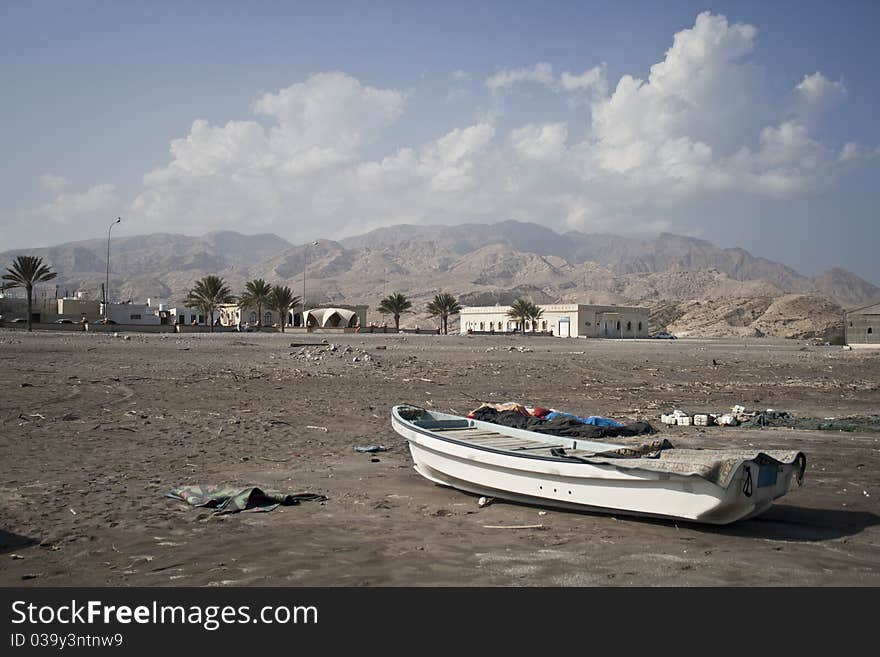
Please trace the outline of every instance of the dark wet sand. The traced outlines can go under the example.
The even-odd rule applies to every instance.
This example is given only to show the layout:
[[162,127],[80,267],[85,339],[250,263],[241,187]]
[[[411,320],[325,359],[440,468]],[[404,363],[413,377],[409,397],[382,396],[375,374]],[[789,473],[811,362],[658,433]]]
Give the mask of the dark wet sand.
[[[580,585],[880,585],[880,434],[678,427],[663,427],[663,435],[679,446],[797,448],[808,454],[806,483],[761,517],[723,528],[542,509],[499,502],[480,509],[474,496],[433,485],[415,473],[404,441],[390,429],[389,407],[402,401],[465,414],[475,399],[516,400],[578,412],[644,418],[659,426],[659,414],[680,407],[692,412],[729,409],[734,403],[825,416],[880,413],[880,352],[856,352],[789,341],[673,341],[612,342],[531,338],[257,334],[131,335],[129,341],[100,334],[0,332],[0,585],[265,585]],[[247,484],[326,494],[330,500],[259,513],[218,516],[163,497],[173,486],[191,483]],[[315,361],[289,343],[325,339],[343,346]],[[379,443],[392,449],[373,457],[355,452],[354,446]],[[486,529],[500,525],[543,525],[542,529]],[[525,345],[533,352],[508,352],[510,345]]]

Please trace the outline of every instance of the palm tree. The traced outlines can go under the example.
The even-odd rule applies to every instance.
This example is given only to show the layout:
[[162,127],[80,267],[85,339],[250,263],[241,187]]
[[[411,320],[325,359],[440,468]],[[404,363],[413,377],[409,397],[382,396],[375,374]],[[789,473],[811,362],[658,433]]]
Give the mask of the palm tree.
[[268,307],[278,313],[281,318],[281,331],[284,332],[284,330],[289,310],[300,303],[299,297],[295,296],[289,287],[285,286],[274,286],[266,302]]
[[438,293],[431,302],[428,303],[427,310],[430,315],[434,317],[440,317],[442,321],[443,333],[448,335],[448,317],[461,312],[461,306],[454,296],[448,293]]
[[235,298],[222,278],[214,275],[209,275],[197,281],[183,303],[187,306],[196,308],[204,313],[210,326],[211,333],[213,331],[213,312],[219,305],[234,302]]
[[41,257],[31,256],[18,256],[11,267],[7,269],[7,273],[2,276],[6,288],[14,288],[21,287],[25,289],[27,294],[27,330],[32,332],[32,311],[33,289],[35,284],[49,281],[56,277],[57,273],[50,270],[49,266],[43,264]]
[[262,327],[262,307],[268,304],[269,299],[272,292],[272,286],[262,279],[255,279],[246,283],[244,292],[241,295],[239,301],[239,308],[243,309],[251,307],[257,306],[257,328]]
[[379,313],[390,314],[394,316],[396,330],[399,331],[400,325],[400,316],[404,313],[409,311],[412,305],[411,301],[405,296],[399,292],[395,292],[383,299],[378,307]]
[[543,311],[540,307],[528,300],[520,298],[514,301],[509,310],[507,316],[519,322],[522,328],[523,334],[525,331],[526,322],[532,322],[534,331],[535,322],[542,317]]
[[537,322],[543,315],[543,309],[539,306],[532,303],[530,310],[530,318],[532,325],[532,331],[537,333]]

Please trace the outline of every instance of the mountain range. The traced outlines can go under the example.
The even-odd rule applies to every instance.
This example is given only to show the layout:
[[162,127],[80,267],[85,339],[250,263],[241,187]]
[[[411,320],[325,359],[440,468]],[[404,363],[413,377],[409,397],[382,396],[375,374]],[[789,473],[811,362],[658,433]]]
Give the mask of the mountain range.
[[[214,232],[198,237],[173,234],[115,236],[111,243],[111,299],[151,300],[178,305],[196,279],[208,274],[222,275],[236,293],[253,277],[288,285],[301,296],[306,266],[306,297],[310,303],[364,303],[375,309],[383,295],[398,290],[412,298],[416,312],[404,322],[432,324],[420,309],[438,290],[452,292],[466,305],[505,304],[522,295],[538,303],[563,302],[640,304],[652,307],[652,328],[681,327],[694,303],[749,305],[771,311],[775,320],[762,323],[760,315],[732,332],[738,334],[769,326],[771,334],[785,334],[779,312],[818,314],[811,334],[811,317],[790,319],[805,321],[796,337],[828,334],[830,325],[840,320],[840,309],[880,301],[880,288],[844,269],[835,268],[814,277],[805,276],[783,264],[755,256],[740,248],[722,248],[702,239],[664,233],[653,239],[637,239],[608,234],[560,233],[536,224],[505,220],[498,223],[449,226],[398,225],[339,240],[295,245],[274,234],[245,235],[230,231]],[[41,248],[11,250],[0,254],[0,264],[20,254],[38,255],[58,273],[59,293],[83,290],[98,299],[106,271],[107,241],[98,239]],[[700,335],[729,333],[723,326],[737,326],[719,314],[723,327],[713,327],[712,313],[694,322]]]

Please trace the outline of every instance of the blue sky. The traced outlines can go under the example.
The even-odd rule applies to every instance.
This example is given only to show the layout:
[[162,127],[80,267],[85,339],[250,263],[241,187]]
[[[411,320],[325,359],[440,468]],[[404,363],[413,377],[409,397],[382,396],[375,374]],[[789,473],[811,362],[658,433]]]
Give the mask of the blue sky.
[[453,223],[514,218],[567,229],[651,237],[661,230],[689,234],[785,262],[809,275],[838,264],[880,284],[880,263],[873,252],[880,236],[874,201],[880,167],[876,27],[880,22],[880,2],[671,2],[654,2],[308,3],[274,2],[48,2],[4,3],[0,10],[0,146],[7,155],[0,164],[0,250],[102,236],[112,216],[124,216],[118,235],[162,231],[198,234],[214,229],[277,233],[296,243],[319,237],[337,238],[394,223]]

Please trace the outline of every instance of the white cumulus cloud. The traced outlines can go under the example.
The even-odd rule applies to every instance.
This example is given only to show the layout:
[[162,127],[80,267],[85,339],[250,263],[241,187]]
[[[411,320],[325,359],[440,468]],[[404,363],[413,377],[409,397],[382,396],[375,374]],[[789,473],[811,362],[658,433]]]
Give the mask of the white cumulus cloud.
[[815,127],[823,115],[827,113],[847,97],[848,90],[842,81],[831,81],[819,71],[807,76],[795,87],[791,111],[792,115],[803,124]]
[[[841,161],[856,161],[871,151],[854,142],[841,148],[824,144],[804,110],[792,111],[792,103],[828,110],[847,93],[843,86],[816,73],[804,77],[791,94],[776,95],[766,86],[764,69],[752,60],[758,33],[757,28],[705,11],[688,27],[675,34],[670,47],[642,78],[630,73],[609,86],[605,64],[557,75],[549,63],[500,70],[484,81],[491,97],[521,84],[537,85],[550,102],[565,103],[581,114],[586,131],[558,119],[536,116],[520,125],[507,125],[491,114],[416,142],[374,155],[406,109],[407,93],[397,89],[372,87],[342,72],[322,73],[254,100],[254,118],[217,125],[196,119],[187,135],[171,141],[169,164],[144,175],[144,187],[130,205],[131,217],[154,230],[273,230],[295,240],[313,236],[338,237],[381,225],[518,218],[561,228],[619,230],[622,223],[637,231],[667,227],[677,208],[722,192],[788,198],[811,193],[832,182],[831,168]],[[73,199],[60,195],[58,205],[73,205]],[[571,105],[572,97],[590,106]]]
[[92,220],[98,214],[108,214],[118,203],[115,186],[111,184],[98,184],[83,192],[63,192],[58,194],[52,202],[44,205],[38,210],[39,214],[58,224],[68,224],[83,220]]
[[549,86],[555,85],[555,78],[552,67],[548,62],[540,62],[532,66],[513,69],[502,69],[486,79],[486,85],[493,93],[515,85],[528,82]]

